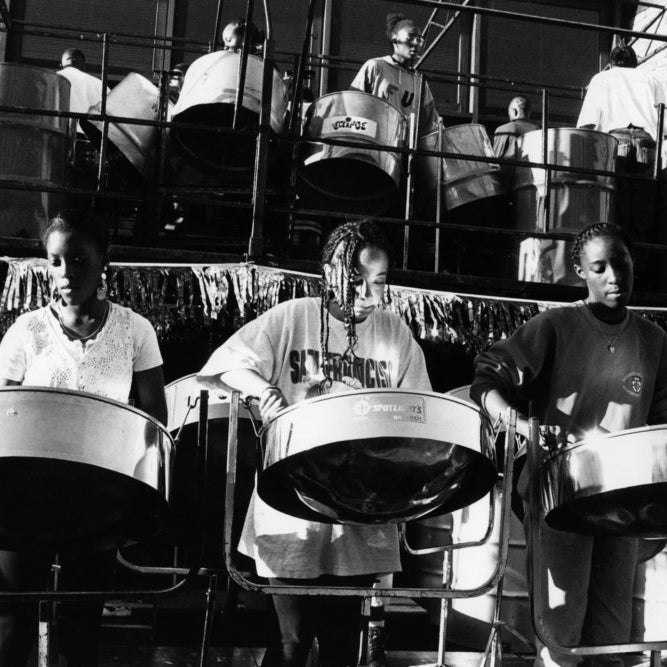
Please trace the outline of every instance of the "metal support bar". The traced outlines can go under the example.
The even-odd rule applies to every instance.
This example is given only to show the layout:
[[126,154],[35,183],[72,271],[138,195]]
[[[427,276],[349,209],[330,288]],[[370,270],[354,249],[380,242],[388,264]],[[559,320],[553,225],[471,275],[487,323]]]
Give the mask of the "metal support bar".
[[549,149],[548,145],[549,135],[548,121],[549,109],[549,92],[546,88],[542,90],[542,161],[545,174],[545,181],[544,204],[542,219],[542,231],[547,234],[550,230],[549,227],[551,200],[550,189],[552,177],[549,161]]
[[243,105],[243,99],[245,91],[245,83],[247,67],[247,62],[250,48],[249,27],[252,22],[254,6],[254,0],[247,0],[246,14],[245,16],[246,28],[244,34],[244,38],[242,41],[237,80],[237,85],[232,126],[233,130],[238,130],[240,111]]
[[[461,12],[458,10],[454,12],[454,16],[443,26],[434,22],[434,19],[438,11],[438,7],[433,11],[426,25],[422,34],[425,35],[431,25],[437,25],[442,28],[438,34],[425,50],[416,63],[414,69],[417,70],[423,62],[449,31],[459,18]],[[470,0],[463,0],[461,7],[469,5]]]
[[215,603],[217,596],[217,574],[212,574],[209,578],[209,584],[206,595],[206,608],[204,625],[199,660],[199,667],[206,667],[209,648],[210,648],[212,633],[215,607]]
[[264,224],[268,170],[268,162],[269,144],[271,128],[270,124],[273,82],[273,71],[274,43],[272,35],[272,22],[269,8],[268,0],[264,0],[264,8],[266,28],[266,35],[264,44],[262,90],[262,103],[260,111],[259,128],[256,145],[253,186],[252,217],[250,236],[248,246],[248,254],[250,258],[262,256],[264,249]]
[[221,41],[222,16],[223,12],[224,0],[218,0],[214,25],[214,30],[212,42],[212,50],[216,52]]
[[297,65],[293,83],[292,105],[288,132],[293,135],[299,127],[301,118],[302,90],[305,70],[308,59],[309,47],[314,19],[317,0],[309,0],[308,13],[303,41],[300,55],[297,59]]

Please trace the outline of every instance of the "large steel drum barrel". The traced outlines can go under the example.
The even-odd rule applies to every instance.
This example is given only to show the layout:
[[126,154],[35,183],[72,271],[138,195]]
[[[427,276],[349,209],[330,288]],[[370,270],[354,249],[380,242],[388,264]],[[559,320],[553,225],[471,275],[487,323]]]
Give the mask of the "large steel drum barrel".
[[[144,77],[133,72],[125,76],[108,94],[106,102],[106,113],[111,116],[134,118],[145,121],[158,121],[160,90]],[[155,152],[159,129],[156,125],[144,125],[110,122],[108,126],[108,138],[116,148],[143,177],[148,180],[153,177],[155,169]],[[89,121],[83,120],[80,125],[84,131],[95,144],[99,146],[103,125],[102,121]],[[101,102],[88,109],[89,114],[101,114]]]
[[595,535],[617,535],[641,537],[667,537],[667,424],[591,436],[552,454],[542,463],[540,479],[546,522],[554,528],[571,532]]
[[[612,222],[615,187],[615,177],[568,171],[553,170],[550,175],[548,231],[576,233],[591,222]],[[562,166],[614,172],[617,140],[611,135],[593,130],[570,128],[550,128],[547,133],[547,158],[549,163]],[[546,172],[541,167],[516,167],[513,195],[518,229],[533,231],[546,231],[543,214],[546,197]],[[543,161],[543,134],[541,130],[534,130],[523,135],[517,139],[517,159],[538,163]]]
[[[251,173],[254,164],[256,139],[255,134],[258,127],[262,101],[263,60],[253,55],[248,55],[242,104],[238,112],[238,132],[217,132],[205,129],[172,127],[171,135],[174,145],[188,157],[205,167],[222,171],[230,175],[242,175]],[[173,109],[172,122],[221,128],[232,128],[238,87],[240,53],[224,51],[204,55],[192,63],[185,74],[179,98]],[[287,89],[278,72],[273,70],[270,123],[273,134],[279,134],[283,129],[287,108]]]
[[[297,190],[304,203],[318,208],[364,214],[380,213],[387,210],[397,199],[402,175],[402,158],[400,154],[387,150],[378,150],[377,147],[404,147],[406,140],[406,120],[402,113],[390,103],[368,93],[350,90],[327,94],[315,100],[308,108],[303,135],[305,141],[302,145],[297,173]],[[323,143],[320,139],[345,141],[357,144],[354,146],[339,146]]]
[[281,511],[299,517],[323,522],[364,524],[401,522],[447,512],[470,504],[490,491],[497,477],[490,424],[480,411],[468,403],[438,394],[396,390],[367,390],[324,396],[303,401],[282,411],[267,424],[263,432],[264,468],[258,479],[258,492],[264,501]]
[[[446,211],[487,198],[501,195],[505,192],[500,169],[498,164],[475,160],[470,158],[443,157],[442,161],[443,177],[443,188]],[[462,124],[442,129],[442,152],[491,158],[495,157],[491,143],[484,127],[478,124]]]
[[[33,187],[61,188],[65,183],[67,158],[71,140],[71,126],[68,118],[63,117],[5,111],[0,116],[0,181],[13,181]],[[50,70],[12,63],[0,63],[0,105],[56,111],[69,112],[70,82]],[[59,196],[37,191],[0,189],[0,234],[39,237],[45,220],[54,213],[59,204]]]
[[[547,214],[547,173],[543,168],[516,166],[513,195],[514,209],[514,223],[517,229],[541,232],[568,232],[577,233],[587,225],[596,222],[614,222],[615,177],[572,171],[551,171]],[[547,131],[547,159],[549,163],[569,167],[614,172],[618,141],[613,136],[594,130],[570,128],[552,128]],[[519,279],[537,282],[572,284],[582,284],[573,271],[569,257],[571,244],[567,241],[538,238],[528,238],[520,244]],[[517,159],[539,163],[543,162],[543,130],[534,130],[517,138]]]
[[39,549],[73,550],[117,547],[128,541],[145,538],[161,529],[166,519],[172,449],[172,439],[161,424],[141,411],[121,403],[90,394],[58,389],[24,386],[0,388],[0,548],[10,550]]

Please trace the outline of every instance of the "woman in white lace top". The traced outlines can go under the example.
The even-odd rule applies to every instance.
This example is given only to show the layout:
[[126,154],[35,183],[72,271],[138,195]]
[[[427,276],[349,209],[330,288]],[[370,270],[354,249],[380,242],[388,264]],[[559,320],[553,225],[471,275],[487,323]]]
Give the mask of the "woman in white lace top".
[[[130,309],[106,300],[105,269],[108,259],[109,235],[105,225],[88,211],[74,211],[54,217],[49,223],[43,235],[55,296],[49,305],[20,316],[0,341],[0,386],[17,385],[47,386],[87,392],[127,403],[133,381],[138,407],[163,423],[167,420],[161,357],[155,332],[147,320]],[[102,610],[101,602],[60,604],[59,647],[70,665],[96,665],[97,638]],[[2,603],[0,607],[0,665],[24,665],[37,634],[37,609],[34,603]],[[0,551],[0,590],[45,590],[53,554]],[[109,588],[109,576],[115,561],[115,551],[61,559],[63,576],[69,581],[63,586],[73,590]]]

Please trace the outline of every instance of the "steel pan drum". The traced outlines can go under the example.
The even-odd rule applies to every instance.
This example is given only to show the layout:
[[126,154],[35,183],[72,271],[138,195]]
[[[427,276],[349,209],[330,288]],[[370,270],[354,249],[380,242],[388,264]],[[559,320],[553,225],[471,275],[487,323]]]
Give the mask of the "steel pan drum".
[[557,529],[592,535],[617,535],[643,537],[667,537],[667,425],[658,425],[591,437],[549,455],[541,467],[542,499],[547,523]]
[[323,522],[363,524],[401,522],[446,512],[468,505],[488,493],[497,476],[490,423],[480,411],[468,403],[438,394],[398,390],[363,390],[309,399],[287,408],[269,422],[262,433],[265,450],[264,467],[258,481],[258,492],[262,499],[279,510],[295,516]]
[[[445,156],[442,161],[445,208],[448,210],[489,197],[499,196],[505,193],[500,169],[498,164],[475,160],[470,158],[460,159]],[[491,143],[484,127],[478,124],[463,124],[442,129],[442,152],[456,153],[491,158],[495,157]]]
[[[549,192],[549,212],[546,216],[546,174],[544,169],[516,166],[513,194],[515,225],[518,229],[527,230],[577,233],[587,225],[596,222],[614,222],[615,181],[613,177],[575,172],[552,171]],[[548,161],[552,164],[613,172],[618,142],[612,135],[592,130],[571,128],[550,128],[548,132]],[[574,272],[570,259],[571,242],[540,238],[527,238],[521,242],[518,279],[542,283],[580,285],[583,283]],[[541,129],[526,133],[517,139],[517,159],[538,162],[543,162],[543,135]]]
[[[208,445],[206,475],[203,481],[198,470],[198,429],[200,425],[200,404],[189,410],[188,405],[194,405],[203,387],[196,379],[196,375],[188,375],[169,384],[165,388],[169,417],[167,428],[175,437],[181,427],[173,469],[170,517],[166,533],[167,539],[178,546],[188,548],[202,547],[203,565],[218,566],[224,562],[223,533],[230,400],[219,392],[209,391],[207,424],[208,432]],[[237,545],[254,483],[254,476],[258,466],[256,437],[246,410],[242,407],[239,411],[237,464],[234,506],[234,521],[232,526],[233,546]],[[206,512],[202,513],[202,501],[205,501]],[[258,414],[254,413],[255,418],[260,419]]]
[[158,422],[141,411],[121,403],[90,394],[58,389],[35,387],[7,387],[0,390],[0,548],[14,550],[45,548],[56,550],[114,548],[130,540],[139,540],[159,531],[166,518],[172,448],[171,437]]
[[[615,188],[614,177],[574,172],[552,171],[551,175],[548,231],[571,232],[576,233],[592,222],[613,222],[613,208]],[[618,141],[609,134],[593,130],[569,128],[550,128],[548,132],[548,162],[557,165],[614,172]],[[513,197],[516,209],[516,228],[527,230],[545,231],[543,213],[546,196],[546,174],[543,168],[516,166]],[[543,134],[540,129],[526,133],[517,139],[517,159],[538,162],[543,162]]]
[[[67,157],[72,136],[69,118],[18,113],[6,111],[0,115],[0,180],[14,181],[32,186],[59,188],[65,185]],[[69,111],[70,82],[50,70],[11,63],[0,63],[0,105],[31,108],[65,112]],[[51,193],[15,190],[0,190],[0,233],[4,235],[24,235],[39,238],[43,225],[48,217],[53,214],[59,205],[59,197]]]
[[[172,128],[171,136],[175,144],[189,157],[208,167],[230,172],[251,170],[254,164],[256,142],[254,133],[247,130],[257,130],[262,103],[263,61],[254,55],[248,56],[242,107],[238,114],[240,132],[230,133],[218,133],[202,129]],[[205,55],[194,61],[187,70],[179,98],[173,110],[172,121],[176,122],[225,128],[232,128],[238,85],[240,53],[222,51]],[[275,134],[279,134],[283,129],[287,108],[287,89],[278,72],[273,70],[270,125]]]
[[[402,113],[390,103],[368,93],[357,91],[343,91],[328,94],[316,99],[308,108],[303,135],[307,141],[302,144],[297,173],[297,190],[304,203],[322,208],[357,213],[380,213],[388,209],[398,198],[402,169],[402,159],[398,153],[376,150],[377,146],[404,147],[406,140],[406,120]],[[320,139],[333,139],[358,143],[357,147],[323,144]]]
[[[107,95],[106,111],[109,116],[125,117],[148,121],[157,121],[159,109],[159,89],[144,77],[136,73],[129,73]],[[154,175],[155,151],[159,130],[158,126],[110,122],[108,128],[108,138],[143,177],[149,179]],[[99,146],[103,125],[102,121],[93,121],[81,120],[81,127],[96,145]],[[101,102],[88,109],[88,114],[101,114]]]

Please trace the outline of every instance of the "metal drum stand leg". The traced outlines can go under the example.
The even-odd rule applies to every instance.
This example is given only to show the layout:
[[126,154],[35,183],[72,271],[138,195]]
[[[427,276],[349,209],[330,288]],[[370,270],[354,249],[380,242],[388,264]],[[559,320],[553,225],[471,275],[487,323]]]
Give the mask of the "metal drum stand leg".
[[[200,648],[199,666],[205,665],[210,647],[213,626],[215,605],[217,597],[217,589],[218,577],[224,571],[200,566],[203,552],[204,532],[204,526],[201,524],[199,549],[195,556],[195,563],[192,568],[147,566],[138,565],[129,561],[119,552],[117,561],[124,567],[143,574],[170,574],[174,576],[207,576],[209,581],[206,593],[206,608]],[[199,497],[198,507],[199,515],[198,520],[203,521],[207,514],[206,502],[207,494],[206,484],[209,440],[208,435],[208,401],[209,395],[207,389],[202,389],[198,397],[193,401],[188,400],[188,409],[175,440],[176,447],[180,440],[180,436],[190,411],[199,406],[199,417],[197,435],[197,475],[198,479],[197,490]]]
[[539,457],[540,445],[539,422],[533,417],[530,421],[530,435],[527,448],[527,461],[529,477],[528,499],[529,525],[527,540],[532,575],[529,582],[533,628],[537,639],[549,650],[567,656],[596,656],[613,654],[651,651],[651,664],[660,664],[660,650],[667,650],[667,640],[661,641],[627,643],[612,645],[583,646],[571,647],[561,645],[551,637],[544,635],[540,621],[540,614],[546,602],[542,576],[545,566],[539,545],[540,525],[544,517],[540,476],[541,471]]
[[[448,552],[455,548],[477,546],[480,542],[436,547],[419,551],[409,550],[413,554],[443,552],[446,565],[443,569],[445,588],[389,588],[290,586],[265,585],[248,579],[236,567],[232,558],[232,527],[238,436],[236,429],[239,407],[239,391],[233,391],[231,396],[228,447],[228,461],[225,510],[225,560],[230,577],[246,590],[265,594],[350,596],[365,597],[381,596],[391,598],[432,598],[441,600],[440,644],[438,654],[438,667],[444,667],[444,653],[446,630],[447,600],[456,597],[474,597],[485,594],[497,586],[504,573],[508,553],[510,505],[512,482],[512,466],[516,420],[516,413],[511,410],[508,422],[505,462],[506,473],[503,479],[502,520],[500,528],[500,553],[495,570],[486,582],[474,589],[455,589],[450,586],[451,578]],[[492,532],[493,515],[491,511],[490,526],[483,540],[488,540]]]

